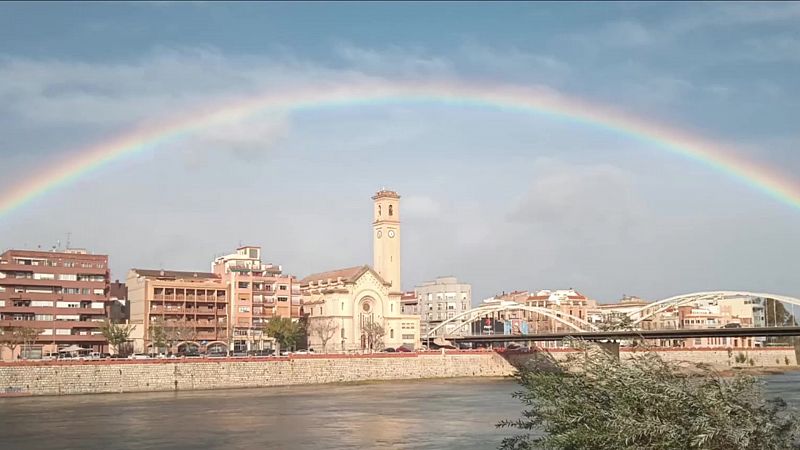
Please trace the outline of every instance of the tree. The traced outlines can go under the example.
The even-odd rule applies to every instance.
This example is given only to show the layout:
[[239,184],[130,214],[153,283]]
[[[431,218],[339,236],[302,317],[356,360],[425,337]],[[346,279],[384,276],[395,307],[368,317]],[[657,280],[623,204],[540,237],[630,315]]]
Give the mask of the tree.
[[184,319],[174,321],[168,321],[165,326],[166,332],[166,339],[169,346],[172,347],[182,342],[191,341],[195,341],[197,337],[197,331],[193,324]]
[[500,422],[498,426],[523,430],[524,434],[504,439],[500,448],[505,450],[542,448],[553,449],[705,449],[712,450],[735,449],[755,450],[785,448],[798,448],[795,443],[800,429],[800,417],[790,410],[782,399],[765,400],[760,382],[754,377],[742,375],[726,378],[702,365],[682,365],[665,361],[653,352],[646,352],[623,362],[604,352],[586,350],[563,363],[550,359],[547,363],[520,368],[517,377],[524,390],[514,394],[528,409],[522,412],[522,419]]
[[150,322],[148,329],[148,337],[155,351],[159,352],[168,345],[167,338],[167,332],[162,319],[158,318]]
[[264,331],[268,336],[274,338],[279,344],[281,349],[291,349],[306,332],[302,324],[289,318],[277,317],[272,317],[265,326]]
[[318,338],[322,343],[322,347],[323,353],[326,353],[327,342],[335,336],[338,326],[334,320],[330,318],[326,319],[320,319],[314,319],[310,320],[308,327],[309,334]]
[[116,324],[107,319],[100,325],[100,330],[102,334],[108,342],[110,348],[113,353],[120,353],[120,347],[125,343],[129,341],[131,332],[133,331],[133,325],[127,324]]
[[602,331],[618,331],[622,330],[629,331],[634,330],[633,320],[627,315],[624,315],[618,318],[613,318],[612,321],[600,324],[599,328]]
[[385,334],[385,330],[382,324],[377,323],[379,322],[370,321],[363,324],[362,327],[362,332],[366,337],[367,350],[383,350],[383,338]]
[[20,331],[22,327],[13,326],[2,329],[2,333],[0,335],[0,346],[8,348],[11,352],[12,359],[16,348],[23,344],[23,338]]
[[29,327],[18,327],[17,333],[19,333],[21,341],[23,345],[22,350],[23,359],[28,359],[30,356],[31,346],[34,344],[38,337],[44,331],[41,329]]

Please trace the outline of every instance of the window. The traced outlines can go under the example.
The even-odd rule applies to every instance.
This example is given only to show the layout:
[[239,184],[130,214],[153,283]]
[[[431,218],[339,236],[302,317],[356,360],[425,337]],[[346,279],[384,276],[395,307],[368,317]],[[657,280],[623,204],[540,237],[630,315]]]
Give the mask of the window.
[[395,304],[391,303],[390,304],[390,312],[393,312],[393,305]]
[[322,309],[322,307],[319,307],[319,315],[322,315],[323,314]]
[[90,293],[90,289],[88,288],[82,288],[81,290],[81,294],[85,295],[89,295]]
[[345,303],[343,302],[341,302],[341,311],[344,311],[345,305]]
[[394,215],[393,214],[393,205],[389,205],[388,214],[390,216]]
[[63,288],[63,294],[79,294],[80,292],[81,291],[77,288]]
[[247,282],[239,282],[238,284],[238,288],[243,289],[247,289],[249,287],[249,283]]
[[345,337],[345,329],[343,328],[341,328],[340,331],[341,338],[344,339]]
[[288,301],[288,297],[278,297],[278,301],[281,302],[286,302]]
[[394,339],[394,329],[390,329],[390,339]]
[[382,206],[378,205],[378,215],[381,216],[381,207]]
[[415,335],[413,334],[404,334],[403,333],[402,338],[404,341],[412,341],[415,339]]
[[279,290],[287,290],[287,285],[279,285]]
[[104,289],[94,289],[93,292],[94,295],[104,295]]
[[66,261],[63,263],[63,267],[65,267],[70,268],[75,267],[75,263],[71,261]]
[[241,313],[245,313],[250,312],[250,307],[246,306],[240,306],[239,308],[239,312]]

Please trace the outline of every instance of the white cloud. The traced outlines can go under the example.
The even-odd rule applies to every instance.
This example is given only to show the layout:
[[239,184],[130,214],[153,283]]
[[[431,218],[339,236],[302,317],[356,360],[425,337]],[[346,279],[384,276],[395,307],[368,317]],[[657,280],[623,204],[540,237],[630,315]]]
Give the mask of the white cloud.
[[403,215],[412,219],[421,218],[434,218],[440,215],[442,211],[442,209],[439,203],[431,197],[423,195],[407,195],[403,197]]
[[555,160],[537,160],[531,173],[531,187],[517,202],[513,210],[509,213],[508,218],[512,223],[534,225],[555,234],[567,235],[581,240],[604,239],[622,239],[638,226],[644,212],[644,203],[635,191],[632,175],[616,167],[607,164],[587,165],[568,164]]

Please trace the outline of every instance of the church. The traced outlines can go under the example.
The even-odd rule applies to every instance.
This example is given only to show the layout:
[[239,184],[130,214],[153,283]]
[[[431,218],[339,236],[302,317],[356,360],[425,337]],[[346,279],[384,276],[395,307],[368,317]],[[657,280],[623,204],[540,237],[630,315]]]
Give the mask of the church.
[[378,350],[403,346],[410,349],[420,348],[420,316],[402,314],[401,299],[400,211],[399,206],[400,196],[394,191],[382,189],[373,196],[373,267],[365,265],[328,271],[307,276],[299,281],[304,310],[308,313],[309,347],[317,352]]

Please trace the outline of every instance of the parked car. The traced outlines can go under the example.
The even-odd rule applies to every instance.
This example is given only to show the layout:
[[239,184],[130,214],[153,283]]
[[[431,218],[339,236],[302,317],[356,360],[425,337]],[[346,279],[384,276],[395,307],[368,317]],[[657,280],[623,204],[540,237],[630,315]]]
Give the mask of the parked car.
[[178,356],[181,357],[200,357],[201,355],[198,350],[193,349],[189,349],[191,350],[181,351],[183,352],[178,352]]
[[248,352],[247,353],[248,356],[259,357],[265,357],[274,354],[274,349],[266,349],[264,350],[252,350]]
[[229,355],[225,352],[209,352],[208,354],[207,352],[207,357],[212,358],[219,358],[226,357]]
[[137,354],[133,354],[129,356],[128,355],[128,359],[133,359],[137,360],[142,359],[147,359],[151,358],[146,354],[142,354],[141,353]]
[[396,352],[413,352],[413,350],[408,348],[404,346],[400,346],[395,349]]
[[383,349],[382,352],[391,353],[395,352],[397,351],[393,348],[389,347]]

